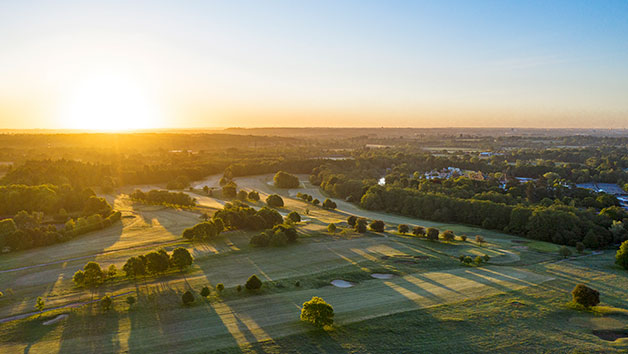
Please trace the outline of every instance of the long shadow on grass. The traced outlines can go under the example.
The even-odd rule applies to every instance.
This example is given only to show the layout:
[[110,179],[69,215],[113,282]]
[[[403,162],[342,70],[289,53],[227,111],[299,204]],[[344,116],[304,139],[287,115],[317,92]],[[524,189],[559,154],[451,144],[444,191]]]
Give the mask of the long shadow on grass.
[[118,325],[120,314],[114,310],[111,310],[103,313],[100,309],[96,310],[88,305],[72,313],[69,318],[65,320],[65,326],[61,338],[60,353],[108,353],[120,351],[120,344],[118,340]]

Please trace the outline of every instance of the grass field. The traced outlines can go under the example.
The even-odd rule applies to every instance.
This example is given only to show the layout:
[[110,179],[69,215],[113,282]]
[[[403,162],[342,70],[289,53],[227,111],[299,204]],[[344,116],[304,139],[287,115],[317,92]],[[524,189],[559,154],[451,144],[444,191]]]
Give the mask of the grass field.
[[[613,265],[613,252],[561,260],[552,245],[462,225],[443,224],[362,210],[340,200],[336,211],[328,211],[294,199],[295,190],[277,190],[269,183],[271,175],[235,179],[241,188],[261,191],[262,201],[269,193],[283,194],[286,204],[281,213],[297,210],[307,220],[299,224],[300,242],[281,248],[251,248],[247,242],[253,233],[240,231],[225,232],[217,241],[209,243],[187,243],[179,237],[182,230],[198,222],[199,212],[138,205],[123,196],[110,197],[124,216],[119,224],[63,244],[3,256],[0,260],[0,283],[5,296],[0,299],[0,352],[63,353],[151,352],[256,352],[260,353],[373,352],[397,353],[402,352],[608,352],[628,350],[628,340],[607,341],[594,336],[593,331],[628,330],[628,315],[617,309],[626,308],[627,274]],[[127,258],[163,246],[169,251],[180,245],[189,249],[196,261],[186,273],[172,272],[163,277],[142,279],[135,283],[120,275],[93,293],[73,287],[71,275],[89,260],[121,268]],[[330,331],[318,331],[299,321],[300,304],[318,295],[335,307],[335,328]],[[12,317],[31,313],[37,296],[43,296],[48,308],[82,303],[109,293],[115,295],[133,293],[139,300],[131,309],[119,295],[112,311],[104,313],[92,305],[64,308],[9,321]],[[438,227],[470,236],[466,242],[433,242],[395,233],[397,223]],[[603,304],[611,308],[605,313],[576,310],[566,305],[574,284],[584,282],[601,291]],[[324,231],[328,222],[343,224],[349,214],[387,221],[387,232],[360,234],[346,230],[332,235]],[[235,290],[253,273],[266,282],[259,293]],[[489,264],[478,267],[461,266],[459,255],[491,255]],[[224,282],[225,292],[203,299],[197,294],[204,285],[214,286]],[[197,193],[192,193],[207,211],[225,202]],[[195,293],[196,302],[187,308],[181,305],[180,295],[189,288]],[[333,280],[346,280],[354,286],[340,289],[329,284]],[[303,191],[323,199],[319,191],[305,183]],[[42,324],[60,314],[69,315],[52,325]],[[488,241],[481,246],[471,240],[478,233]],[[392,274],[390,279],[373,279],[372,273]]]

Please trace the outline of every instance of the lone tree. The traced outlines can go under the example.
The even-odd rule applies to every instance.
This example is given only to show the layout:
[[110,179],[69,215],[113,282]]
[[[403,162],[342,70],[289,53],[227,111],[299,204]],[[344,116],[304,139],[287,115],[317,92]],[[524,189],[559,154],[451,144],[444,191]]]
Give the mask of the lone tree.
[[256,290],[260,289],[262,285],[262,281],[254,274],[253,275],[249,277],[245,285],[246,289],[251,290]]
[[210,295],[210,290],[208,286],[204,286],[206,287],[203,287],[200,293],[201,296],[206,298],[207,297]]
[[300,216],[297,212],[293,211],[287,215],[287,217],[290,221],[291,220],[296,223],[301,221],[301,217]]
[[284,206],[284,202],[282,198],[278,195],[276,194],[272,194],[267,197],[266,202],[269,207],[282,207]]
[[173,251],[172,256],[172,262],[175,266],[181,270],[183,270],[191,265],[193,261],[193,259],[188,250],[182,247],[178,247]]
[[182,301],[184,305],[188,305],[194,302],[194,297],[191,291],[187,290],[182,296]]
[[433,241],[437,241],[438,239],[439,234],[439,230],[435,228],[429,227],[431,228],[428,228],[426,233],[427,237],[427,239]]
[[107,311],[111,309],[113,302],[112,298],[108,295],[106,295],[101,298],[100,303],[101,308],[103,311]]
[[302,321],[309,322],[318,327],[328,326],[333,324],[334,311],[332,306],[319,297],[312,297],[312,299],[304,303],[301,312],[300,318]]
[[583,306],[587,308],[598,305],[600,303],[599,292],[583,284],[578,284],[572,291],[572,296],[574,302]]
[[278,171],[275,175],[273,179],[274,183],[275,186],[279,188],[298,188],[300,184],[299,181],[298,177],[282,171]]
[[36,302],[35,307],[40,313],[40,314],[42,313],[44,308],[45,308],[45,302],[41,296],[38,296]]
[[616,259],[615,263],[621,267],[625,269],[628,269],[628,240],[622,243],[618,251],[617,252],[615,257]]
[[380,220],[376,220],[371,222],[370,227],[371,230],[377,232],[384,232],[385,225],[383,221]]
[[571,256],[572,254],[571,250],[567,247],[566,246],[562,246],[559,250],[559,253],[561,257],[566,259],[567,258]]
[[337,228],[335,224],[334,223],[330,223],[327,228],[328,232],[331,233],[335,233]]
[[405,234],[409,232],[409,226],[405,224],[399,224],[398,227],[398,232],[401,234]]
[[413,229],[413,234],[418,237],[421,237],[425,235],[426,233],[425,228],[421,226],[415,226]]

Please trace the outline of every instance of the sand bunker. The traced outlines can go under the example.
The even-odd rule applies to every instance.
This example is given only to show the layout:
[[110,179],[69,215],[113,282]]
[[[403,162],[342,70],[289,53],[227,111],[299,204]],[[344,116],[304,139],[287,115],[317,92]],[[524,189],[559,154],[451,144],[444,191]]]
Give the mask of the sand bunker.
[[340,288],[348,288],[353,286],[353,284],[349,282],[342,280],[335,280],[331,281],[331,283],[332,285]]
[[43,322],[43,325],[51,325],[56,323],[67,318],[69,316],[66,314],[63,314],[59,315],[53,319]]
[[393,276],[393,274],[388,274],[375,273],[371,274],[371,277],[378,279],[391,279]]

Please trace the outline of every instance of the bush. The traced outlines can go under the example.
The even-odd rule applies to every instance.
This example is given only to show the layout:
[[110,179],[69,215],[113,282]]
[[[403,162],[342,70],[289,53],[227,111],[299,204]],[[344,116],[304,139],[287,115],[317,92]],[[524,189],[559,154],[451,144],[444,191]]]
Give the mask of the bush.
[[210,290],[208,286],[204,286],[201,291],[200,294],[201,296],[206,298],[207,297],[210,295]]
[[409,226],[405,224],[399,224],[398,227],[398,232],[401,234],[407,234],[409,231]]
[[224,284],[222,283],[218,283],[216,286],[216,290],[220,293],[224,290]]
[[276,194],[272,194],[267,197],[266,202],[269,207],[277,208],[278,207],[282,207],[284,206],[284,202],[282,198],[278,195]]
[[333,324],[334,311],[332,306],[325,302],[322,298],[318,297],[312,297],[312,299],[304,303],[301,311],[300,320],[311,323],[316,326],[321,327],[327,326]]
[[367,219],[363,218],[359,218],[355,223],[355,230],[360,233],[365,233],[367,229],[366,227],[368,222]]
[[622,243],[618,251],[617,252],[615,257],[616,259],[615,263],[621,267],[625,269],[628,269],[628,240]]
[[415,226],[413,229],[413,234],[418,237],[424,236],[426,233],[425,228],[421,226]]
[[337,228],[335,224],[334,223],[330,223],[327,228],[328,232],[331,233],[335,233]]
[[431,227],[426,230],[427,239],[433,241],[437,241],[439,236],[439,230]]
[[351,227],[354,227],[356,223],[357,219],[357,217],[353,215],[352,215],[348,217],[347,222]]
[[576,245],[576,249],[578,253],[582,254],[584,252],[585,248],[584,244],[581,242],[577,242]]
[[291,220],[296,223],[301,221],[301,217],[300,216],[297,212],[293,211],[287,215],[287,217],[290,221]]
[[459,236],[462,242],[466,242],[467,238],[467,236],[465,235],[461,235]]
[[599,295],[598,291],[588,287],[583,284],[579,284],[573,289],[572,294],[573,300],[574,302],[583,306],[587,308],[598,305],[600,302]]
[[184,305],[188,305],[194,302],[194,297],[191,291],[187,290],[182,296],[182,301]]
[[108,295],[104,295],[99,302],[102,310],[105,311],[107,311],[111,309],[113,301],[111,297]]
[[298,177],[282,171],[278,171],[275,175],[273,179],[274,183],[275,186],[279,188],[298,188],[300,184],[299,181]]
[[377,232],[384,232],[385,226],[384,222],[380,220],[376,220],[371,222],[370,227],[371,230]]
[[559,250],[559,253],[562,258],[567,258],[571,256],[572,254],[571,250],[567,247],[566,246],[562,246]]
[[262,281],[254,274],[250,277],[249,277],[245,285],[246,289],[251,290],[256,290],[260,289],[262,285]]
[[446,230],[442,235],[444,240],[450,242],[455,240],[455,234],[450,230]]

